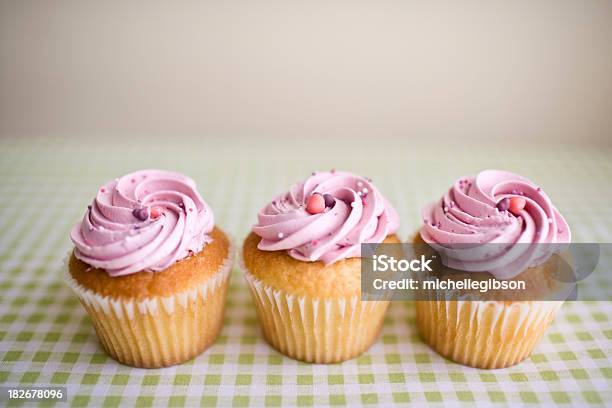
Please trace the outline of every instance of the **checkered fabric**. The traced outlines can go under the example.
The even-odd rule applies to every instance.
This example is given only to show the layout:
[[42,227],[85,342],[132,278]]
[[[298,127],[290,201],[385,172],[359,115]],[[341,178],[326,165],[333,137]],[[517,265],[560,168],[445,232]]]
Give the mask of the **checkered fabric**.
[[0,385],[67,386],[68,402],[46,405],[97,406],[254,406],[398,405],[471,406],[475,403],[500,407],[548,405],[573,406],[612,404],[612,302],[567,302],[530,359],[512,368],[489,371],[470,368],[445,360],[427,347],[416,334],[414,304],[393,302],[387,315],[380,340],[360,358],[336,365],[310,365],[285,358],[267,345],[260,334],[253,306],[240,270],[233,270],[224,327],[215,345],[191,362],[164,369],[134,369],[118,364],[102,351],[88,317],[62,279],[62,260],[71,246],[67,235],[71,225],[79,221],[99,185],[112,178],[139,168],[164,168],[184,172],[197,180],[201,193],[214,210],[217,224],[232,234],[239,243],[255,220],[256,211],[274,196],[315,169],[340,168],[371,177],[398,210],[402,221],[401,236],[406,238],[418,228],[420,207],[441,195],[458,176],[472,174],[487,167],[514,170],[538,182],[547,191],[572,226],[575,242],[612,242],[612,151],[605,149],[476,145],[415,146],[403,145],[366,148],[268,147],[264,148],[191,140],[107,139],[92,143],[74,139],[0,139]]

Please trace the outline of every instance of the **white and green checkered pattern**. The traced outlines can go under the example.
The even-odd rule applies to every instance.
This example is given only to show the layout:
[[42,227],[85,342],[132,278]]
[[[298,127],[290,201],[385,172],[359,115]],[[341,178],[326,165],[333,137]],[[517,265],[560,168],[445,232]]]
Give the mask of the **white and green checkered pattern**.
[[419,209],[429,200],[437,199],[456,177],[489,167],[513,170],[540,182],[572,225],[576,242],[612,242],[612,151],[606,150],[548,147],[437,146],[352,149],[306,147],[298,149],[268,148],[183,141],[111,140],[90,145],[75,139],[32,140],[2,139],[0,145],[0,385],[31,385],[67,386],[69,401],[55,405],[134,406],[233,406],[408,405],[471,406],[474,402],[501,407],[548,405],[575,406],[612,404],[612,303],[567,303],[530,359],[513,368],[491,371],[468,368],[442,359],[417,338],[413,304],[394,302],[388,312],[380,341],[359,359],[336,365],[310,365],[287,359],[269,347],[261,337],[248,291],[238,269],[233,272],[224,328],[216,344],[198,358],[180,366],[155,370],[133,369],[116,363],[103,352],[86,315],[62,279],[61,262],[70,246],[68,232],[71,225],[79,220],[100,183],[137,168],[156,167],[186,172],[198,182],[202,194],[214,210],[218,224],[240,240],[255,220],[256,211],[277,193],[315,169],[341,168],[372,177],[398,210],[402,221],[401,236],[406,237],[419,226]]

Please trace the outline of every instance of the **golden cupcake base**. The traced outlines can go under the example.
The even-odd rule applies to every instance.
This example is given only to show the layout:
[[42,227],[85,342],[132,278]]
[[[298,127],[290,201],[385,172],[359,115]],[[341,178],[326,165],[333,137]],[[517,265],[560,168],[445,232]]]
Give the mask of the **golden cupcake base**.
[[[228,239],[218,235],[216,255],[209,253],[216,248],[211,244],[206,254],[201,253],[172,266],[173,271],[160,272],[167,275],[153,275],[149,281],[146,275],[137,276],[129,275],[127,279],[111,278],[117,296],[98,291],[99,279],[93,280],[93,273],[97,273],[96,278],[107,277],[100,271],[81,271],[82,266],[71,253],[66,260],[65,280],[74,292],[89,315],[102,346],[111,357],[125,365],[142,368],[160,368],[182,363],[196,357],[209,347],[219,335],[223,324],[225,304],[234,254],[233,247]],[[122,293],[130,290],[134,293],[148,291],[146,298],[125,297]],[[174,286],[158,284],[161,279],[174,282]],[[80,280],[84,276],[92,280],[87,287]],[[186,288],[176,292],[176,287],[188,284]],[[151,293],[153,287],[158,293]]]
[[[247,236],[239,253],[238,261],[251,291],[263,335],[269,344],[283,354],[297,360],[313,363],[336,363],[357,357],[369,348],[379,336],[389,302],[384,300],[361,301],[361,259],[351,257],[326,266],[323,262],[304,262],[293,258],[285,251],[264,251],[257,249],[261,238],[252,233]],[[397,236],[391,234],[384,241],[399,243]]]

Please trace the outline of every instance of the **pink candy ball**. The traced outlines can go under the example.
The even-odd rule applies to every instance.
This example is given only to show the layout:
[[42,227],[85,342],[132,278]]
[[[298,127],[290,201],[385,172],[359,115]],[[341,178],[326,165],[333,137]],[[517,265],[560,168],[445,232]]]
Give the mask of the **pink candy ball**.
[[150,214],[151,218],[155,219],[162,215],[164,212],[164,208],[160,206],[153,206],[151,209]]
[[322,195],[318,193],[314,193],[309,197],[307,201],[306,208],[307,212],[311,214],[315,214],[322,213],[325,209],[325,200]]
[[509,207],[509,211],[515,215],[519,215],[520,213],[524,208],[526,204],[526,200],[524,198],[520,197],[512,197],[510,200]]

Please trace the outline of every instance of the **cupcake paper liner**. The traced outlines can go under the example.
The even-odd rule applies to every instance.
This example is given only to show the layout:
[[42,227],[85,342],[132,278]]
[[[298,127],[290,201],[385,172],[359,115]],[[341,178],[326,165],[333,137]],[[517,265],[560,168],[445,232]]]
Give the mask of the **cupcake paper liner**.
[[69,253],[65,261],[65,280],[78,297],[81,303],[88,313],[101,343],[109,355],[121,363],[134,367],[153,368],[175,365],[193,358],[201,353],[214,342],[222,327],[228,283],[235,252],[234,247],[231,243],[228,256],[217,272],[201,285],[171,296],[149,298],[141,300],[125,299],[102,296],[79,284],[70,274],[68,266]]
[[490,301],[434,300],[436,301],[416,301],[417,324],[421,337],[436,351],[443,356],[462,364],[474,367],[490,369],[507,367],[519,363],[528,357],[552,321],[563,302],[559,301],[502,302]]
[[317,298],[306,296],[299,296],[267,285],[250,273],[244,264],[241,250],[238,259],[246,280],[250,288],[263,334],[268,343],[282,353],[294,359],[314,363],[336,363],[356,357],[368,349],[376,340],[381,330],[388,301],[361,301],[359,296],[344,298]]

